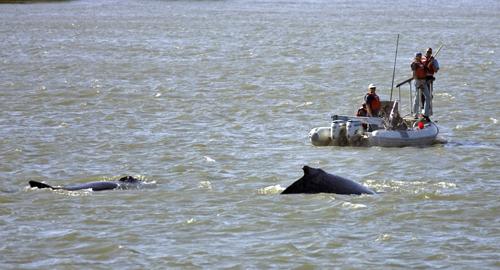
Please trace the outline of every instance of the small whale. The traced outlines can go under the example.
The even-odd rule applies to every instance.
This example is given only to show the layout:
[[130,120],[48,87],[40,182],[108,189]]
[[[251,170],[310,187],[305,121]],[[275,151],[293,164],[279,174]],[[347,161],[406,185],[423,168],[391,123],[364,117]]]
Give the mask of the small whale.
[[331,193],[347,195],[375,194],[375,192],[364,186],[358,183],[348,179],[328,173],[318,168],[312,168],[307,166],[303,166],[304,175],[284,190],[281,194],[318,193]]
[[79,184],[60,186],[53,186],[40,182],[31,180],[29,183],[30,187],[34,188],[38,188],[42,189],[47,188],[54,190],[63,190],[72,191],[89,189],[93,191],[98,191],[118,189],[124,189],[139,188],[144,182],[135,178],[131,176],[126,176],[121,178],[117,181],[101,181],[91,182]]

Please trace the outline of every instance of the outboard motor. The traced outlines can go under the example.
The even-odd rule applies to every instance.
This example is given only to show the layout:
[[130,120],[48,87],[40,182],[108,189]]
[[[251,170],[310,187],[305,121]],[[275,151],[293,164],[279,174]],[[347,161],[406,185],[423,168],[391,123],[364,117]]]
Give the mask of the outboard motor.
[[316,127],[318,128],[314,128],[309,132],[309,136],[311,143],[315,146],[326,146],[330,145],[332,141],[330,135],[331,137],[331,128],[329,127]]
[[348,120],[346,126],[347,139],[350,145],[357,145],[360,141],[363,135],[364,131],[361,121],[357,120]]
[[347,143],[346,130],[346,126],[345,121],[341,120],[334,120],[331,125],[331,137],[333,144],[339,146],[346,145]]

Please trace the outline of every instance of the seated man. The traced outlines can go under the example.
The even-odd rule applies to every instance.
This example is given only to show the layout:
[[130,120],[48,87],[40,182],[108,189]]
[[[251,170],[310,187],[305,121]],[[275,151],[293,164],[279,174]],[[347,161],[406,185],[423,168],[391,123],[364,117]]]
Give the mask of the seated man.
[[366,103],[364,103],[363,102],[362,107],[359,108],[356,114],[356,116],[360,116],[365,117],[367,116]]

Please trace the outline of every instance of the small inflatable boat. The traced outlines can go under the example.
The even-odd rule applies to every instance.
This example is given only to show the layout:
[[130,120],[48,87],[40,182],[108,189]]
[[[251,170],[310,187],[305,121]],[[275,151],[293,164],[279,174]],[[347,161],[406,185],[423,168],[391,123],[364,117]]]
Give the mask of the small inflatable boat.
[[384,112],[381,117],[365,117],[332,115],[332,124],[328,127],[317,127],[312,129],[309,133],[309,137],[312,144],[316,146],[370,146],[393,147],[418,146],[426,146],[434,144],[440,130],[434,122],[422,119],[404,118],[399,117],[397,110],[397,101],[393,102],[383,102],[384,106]]
[[[393,147],[418,146],[428,146],[438,142],[439,127],[427,117],[424,119],[416,119],[411,116],[420,115],[421,112],[414,112],[410,106],[410,111],[405,118],[401,117],[399,111],[399,105],[401,98],[401,86],[408,83],[410,85],[409,94],[410,105],[413,102],[411,82],[414,78],[410,78],[396,85],[399,90],[399,99],[392,100],[392,88],[391,91],[391,99],[388,101],[380,101],[380,111],[376,117],[371,117],[332,115],[332,121],[330,126],[313,128],[309,133],[309,137],[312,144],[316,146],[370,146]],[[431,108],[430,115],[432,115],[432,98],[429,102]]]

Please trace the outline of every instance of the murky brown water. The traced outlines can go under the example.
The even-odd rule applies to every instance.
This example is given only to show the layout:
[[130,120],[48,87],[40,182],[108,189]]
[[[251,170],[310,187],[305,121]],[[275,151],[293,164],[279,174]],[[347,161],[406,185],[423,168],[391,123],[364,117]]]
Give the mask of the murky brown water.
[[[0,237],[0,269],[65,269],[265,268],[413,269],[499,269],[499,147],[498,110],[500,7],[498,1],[447,2],[331,1],[76,1],[48,4],[0,6]],[[434,118],[448,144],[425,148],[319,148],[311,146],[306,135],[312,127],[328,125],[330,113],[354,114],[369,83],[377,83],[381,97],[389,98],[396,37],[400,33],[396,81],[408,78],[410,58],[417,51],[446,44],[438,57],[442,67],[435,85]],[[277,193],[302,175],[302,165],[316,167],[360,182],[381,193],[375,196],[308,195],[281,196]],[[101,192],[58,192],[26,189],[29,178],[57,185],[115,178],[130,174],[158,184],[154,189]]]

